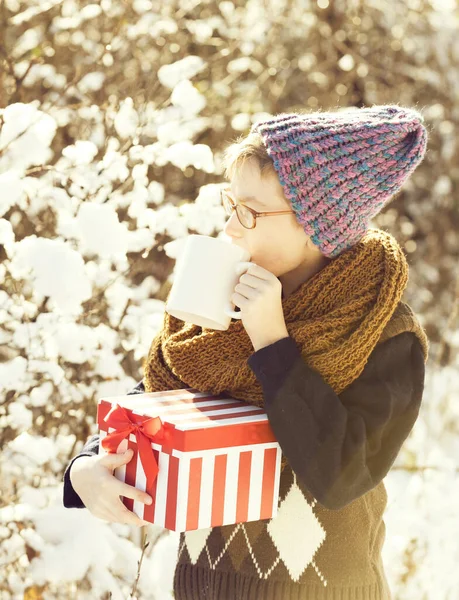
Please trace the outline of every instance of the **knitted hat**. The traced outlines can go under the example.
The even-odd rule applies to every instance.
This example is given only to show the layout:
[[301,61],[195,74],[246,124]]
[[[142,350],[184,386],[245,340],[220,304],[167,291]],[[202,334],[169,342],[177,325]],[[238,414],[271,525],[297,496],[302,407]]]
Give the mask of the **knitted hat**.
[[295,212],[296,218],[312,241],[324,255],[332,258],[359,242],[370,226],[369,222],[401,187],[424,157],[427,143],[427,131],[423,124],[424,118],[417,110],[393,105],[380,105],[369,108],[350,109],[334,112],[282,113],[263,121],[253,124],[250,131],[260,133],[267,151],[271,157],[287,198]]

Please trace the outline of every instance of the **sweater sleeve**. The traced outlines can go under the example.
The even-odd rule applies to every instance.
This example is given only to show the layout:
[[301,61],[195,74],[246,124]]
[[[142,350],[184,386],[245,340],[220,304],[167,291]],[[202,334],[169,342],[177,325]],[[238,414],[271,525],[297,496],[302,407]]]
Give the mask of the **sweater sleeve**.
[[288,336],[253,353],[247,361],[262,386],[267,414],[274,433],[290,465],[297,476],[298,484],[308,490],[323,507],[334,510],[340,509],[377,486],[387,474],[417,419],[424,389],[425,366],[421,345],[413,332],[404,332],[375,346],[362,373],[338,396],[317,371],[307,364],[293,338]]
[[[91,436],[86,442],[80,453],[73,458],[66,468],[63,477],[63,504],[65,508],[86,508],[79,496],[75,491],[70,480],[70,470],[75,460],[83,456],[91,456],[99,453],[99,440],[100,436],[98,433]],[[127,395],[134,394],[144,393],[145,391],[143,380],[141,380]]]

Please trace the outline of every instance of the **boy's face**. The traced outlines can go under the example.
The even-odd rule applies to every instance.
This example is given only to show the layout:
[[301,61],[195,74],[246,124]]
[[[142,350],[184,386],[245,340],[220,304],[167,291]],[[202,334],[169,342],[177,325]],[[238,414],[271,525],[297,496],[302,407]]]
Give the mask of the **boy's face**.
[[[225,225],[224,231],[231,239],[233,243],[249,251],[252,261],[268,270],[278,277],[295,270],[304,268],[305,263],[311,265],[318,257],[318,250],[306,245],[309,238],[297,221],[294,214],[271,215],[257,218],[255,229],[246,229],[240,224],[235,210]],[[243,203],[259,212],[272,211],[293,210],[289,202],[285,197],[282,186],[276,174],[270,173],[261,179],[258,164],[253,158],[245,162],[236,172],[228,187],[234,201]],[[254,196],[256,200],[242,200],[242,197]]]

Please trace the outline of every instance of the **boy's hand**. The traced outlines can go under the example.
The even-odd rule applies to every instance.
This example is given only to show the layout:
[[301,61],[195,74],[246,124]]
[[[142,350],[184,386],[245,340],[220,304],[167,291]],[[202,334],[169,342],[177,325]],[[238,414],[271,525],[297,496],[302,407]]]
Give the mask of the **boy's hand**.
[[285,322],[282,305],[282,285],[279,279],[271,272],[256,264],[252,264],[239,278],[239,282],[235,287],[231,300],[241,311],[241,320],[253,344],[255,351],[284,337],[289,337]]
[[70,469],[70,480],[75,491],[80,497],[86,508],[95,516],[105,521],[111,522],[132,524],[137,526],[150,525],[151,523],[140,518],[133,512],[127,509],[121,500],[120,496],[128,497],[147,504],[151,504],[151,497],[146,493],[118,480],[113,474],[114,469],[129,462],[133,455],[133,451],[129,449],[123,453],[99,454],[92,456],[82,456],[75,460]]

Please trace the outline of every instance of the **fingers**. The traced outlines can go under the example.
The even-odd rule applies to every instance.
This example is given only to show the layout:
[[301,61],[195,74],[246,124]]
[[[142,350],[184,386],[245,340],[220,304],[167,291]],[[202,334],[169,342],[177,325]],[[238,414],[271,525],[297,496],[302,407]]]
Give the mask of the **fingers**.
[[100,463],[107,467],[107,468],[114,469],[124,464],[128,463],[131,459],[133,455],[133,450],[128,448],[125,452],[117,453],[105,453],[100,456]]
[[143,503],[148,505],[152,505],[152,499],[150,495],[145,492],[134,487],[130,485],[120,481],[114,477],[113,485],[116,492],[119,496],[124,496]]
[[118,503],[115,508],[107,507],[102,513],[93,512],[94,516],[108,523],[118,523],[132,525],[140,527],[151,523],[140,518],[133,512],[127,509],[121,501]]
[[128,510],[120,501],[122,507],[121,512],[123,520],[121,522],[138,526],[140,527],[145,525],[152,524],[146,521],[145,521],[139,517],[133,512]]
[[239,280],[240,284],[246,285],[253,288],[257,289],[261,285],[266,285],[266,280],[263,280],[256,276],[246,273],[244,273],[240,278]]
[[95,517],[110,523],[110,522],[134,525],[140,527],[151,523],[142,519],[124,505],[120,498],[122,496],[147,504],[152,504],[152,498],[145,492],[118,480],[113,474],[112,470],[121,465],[130,461],[133,455],[133,451],[129,449],[124,453],[102,454],[97,457],[97,462],[104,468],[94,467],[94,482],[89,481],[87,485],[87,500],[85,504],[88,509]]
[[[111,492],[112,488],[118,496],[124,496],[148,505],[152,504],[152,499],[150,495],[143,491],[136,488],[117,479],[117,478],[110,474],[109,478],[103,478],[102,485],[107,486]],[[129,449],[126,453],[118,455],[116,454],[106,455],[106,460],[101,459],[101,464],[108,468],[112,468],[119,466],[118,462],[127,462],[131,459],[125,456],[129,454],[132,458],[132,450]]]

